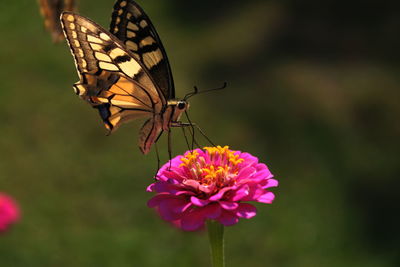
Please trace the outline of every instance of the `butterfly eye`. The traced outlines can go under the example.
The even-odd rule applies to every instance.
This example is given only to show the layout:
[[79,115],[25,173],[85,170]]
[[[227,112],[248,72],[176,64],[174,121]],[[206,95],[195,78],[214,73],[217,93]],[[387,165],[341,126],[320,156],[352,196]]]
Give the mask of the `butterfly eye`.
[[181,110],[185,108],[186,107],[186,103],[184,102],[179,102],[177,106],[178,106],[178,109],[182,109]]

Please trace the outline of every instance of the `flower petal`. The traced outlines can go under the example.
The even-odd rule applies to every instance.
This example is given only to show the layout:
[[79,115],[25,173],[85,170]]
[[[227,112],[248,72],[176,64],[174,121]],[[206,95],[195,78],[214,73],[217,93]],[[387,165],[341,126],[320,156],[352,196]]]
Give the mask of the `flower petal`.
[[186,204],[187,203],[179,199],[168,199],[170,200],[160,202],[158,209],[160,215],[164,220],[171,221],[181,218],[182,213],[181,212]]
[[240,189],[236,191],[234,197],[233,196],[232,201],[237,201],[241,200],[249,195],[249,186],[247,185],[245,185],[240,188]]
[[267,184],[263,186],[264,189],[272,187],[277,187],[279,183],[278,182],[276,179],[268,179]]
[[170,195],[168,194],[158,194],[156,195],[147,202],[148,207],[152,208],[158,206],[161,201],[166,199],[170,198]]
[[207,213],[206,217],[209,219],[214,219],[218,218],[221,214],[222,210],[218,204],[216,203],[214,204],[208,205],[204,211],[205,212]]
[[192,188],[196,190],[198,189],[200,185],[198,181],[192,179],[188,179],[184,181],[183,180],[182,184],[188,187]]
[[220,222],[220,223],[226,226],[230,226],[236,224],[239,220],[239,218],[233,213],[229,211],[223,210],[220,217],[216,219]]
[[225,187],[220,190],[214,195],[209,198],[212,201],[216,201],[221,199],[227,191],[231,190],[231,187]]
[[275,196],[272,192],[268,192],[264,194],[257,198],[257,201],[263,203],[271,204],[273,201],[275,197]]
[[213,219],[218,218],[221,214],[221,210],[219,205],[215,203],[201,208],[194,209],[189,212],[187,212],[182,216],[181,223],[181,228],[186,231],[195,231],[201,229],[204,225],[206,219]]
[[251,177],[256,171],[255,168],[251,167],[247,167],[242,169],[238,172],[237,179],[247,179]]
[[156,183],[153,183],[149,185],[146,189],[147,192],[155,192],[154,188],[155,184]]
[[194,231],[198,230],[204,226],[205,218],[204,213],[202,213],[200,209],[197,209],[187,213],[182,217],[181,222],[181,228],[186,231]]
[[236,209],[236,213],[235,213],[237,217],[249,219],[255,216],[257,212],[257,211],[256,207],[250,204],[246,203],[240,203],[238,208]]
[[236,202],[220,201],[219,202],[220,205],[223,209],[228,210],[233,210],[239,207],[239,204]]
[[191,196],[190,201],[191,199],[191,203],[197,206],[202,207],[210,203],[210,202],[211,201],[207,200],[200,199],[194,196]]

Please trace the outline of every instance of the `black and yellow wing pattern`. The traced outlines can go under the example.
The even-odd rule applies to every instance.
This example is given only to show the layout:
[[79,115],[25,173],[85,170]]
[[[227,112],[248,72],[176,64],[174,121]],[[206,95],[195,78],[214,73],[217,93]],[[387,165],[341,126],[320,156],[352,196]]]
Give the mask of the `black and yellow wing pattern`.
[[166,99],[171,99],[175,98],[175,90],[170,65],[165,50],[159,37],[151,21],[141,7],[135,2],[131,0],[117,0],[114,6],[110,28],[110,32],[125,44],[126,48],[133,54],[138,61],[142,62],[154,80]]
[[179,119],[181,114],[189,107],[185,100],[175,100],[175,90],[170,66],[165,50],[157,33],[150,20],[141,8],[133,0],[117,0],[115,3],[109,32],[89,19],[71,12],[65,12],[60,16],[64,32],[74,58],[80,81],[73,85],[76,93],[98,110],[106,128],[111,132],[116,129],[123,123],[142,117],[149,117],[141,128],[139,136],[139,148],[144,154],[148,153],[163,131],[169,131],[170,127],[180,127]]
[[77,14],[69,12],[64,12],[61,17],[62,25],[72,53],[74,57],[80,81],[74,84],[75,92],[83,99],[90,103],[94,108],[98,109],[107,129],[111,131],[115,130],[123,123],[141,117],[150,117],[149,121],[143,126],[139,145],[143,153],[147,153],[154,142],[162,131],[161,122],[152,119],[156,114],[160,114],[167,103],[162,93],[158,90],[146,69],[133,56],[118,39],[94,22]]
[[76,0],[38,0],[40,11],[44,19],[45,28],[51,33],[52,39],[54,43],[59,42],[63,40],[64,36],[60,22],[60,16],[63,11],[72,11],[76,10]]

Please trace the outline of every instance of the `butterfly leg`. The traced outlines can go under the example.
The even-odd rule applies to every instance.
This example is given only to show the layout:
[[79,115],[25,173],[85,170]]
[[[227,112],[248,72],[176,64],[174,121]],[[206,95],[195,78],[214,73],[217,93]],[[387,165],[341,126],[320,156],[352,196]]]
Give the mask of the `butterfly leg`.
[[168,132],[168,146],[169,162],[169,171],[171,168],[172,161],[171,163],[172,156],[172,152],[171,139],[171,130],[169,127]]
[[186,134],[185,127],[180,127],[182,130],[185,140],[185,141],[187,145],[189,151],[191,149],[189,143],[188,139]]
[[[215,145],[211,140],[203,131],[197,124],[193,123],[177,122],[177,125],[173,127],[191,127],[194,131],[194,127],[198,130],[203,137],[212,145],[215,146]],[[194,138],[194,133],[193,135],[193,140]],[[198,145],[196,141],[195,143]]]
[[158,148],[157,143],[153,144],[155,145],[155,149],[157,158],[157,167],[156,172],[154,176],[155,181],[158,174],[158,172],[160,168],[160,158]]
[[[189,131],[192,135],[192,146],[191,150],[193,150],[195,144],[197,147],[201,147],[200,146],[197,142],[194,137],[195,127],[196,127],[203,136],[214,146],[215,146],[212,141],[208,138],[198,125],[197,125],[194,123],[189,123],[177,121],[178,122],[175,122],[171,123],[171,127],[181,127],[182,129],[185,127],[189,127],[193,130],[191,132],[189,129]],[[183,129],[183,131],[185,135],[185,131]],[[188,145],[189,147],[188,141],[186,141]]]
[[201,134],[212,146],[216,146],[211,140],[203,131],[197,124],[191,124],[195,127],[196,127]]
[[[182,130],[185,140],[186,144],[187,144],[188,150],[193,151],[194,147],[194,143],[195,144],[198,146],[199,146],[195,139],[194,138],[194,129],[192,125],[189,124],[191,123],[185,124],[182,123],[182,122],[178,122],[175,124],[170,125],[173,127],[180,127]],[[192,145],[190,146],[188,139],[186,134],[185,127],[190,127],[189,132],[191,134],[192,138]]]
[[[192,130],[192,149],[193,151],[195,140],[195,131],[192,121],[190,119],[188,114],[186,110],[185,111],[185,115],[187,118],[189,123]],[[197,91],[197,89],[195,86],[195,90]]]

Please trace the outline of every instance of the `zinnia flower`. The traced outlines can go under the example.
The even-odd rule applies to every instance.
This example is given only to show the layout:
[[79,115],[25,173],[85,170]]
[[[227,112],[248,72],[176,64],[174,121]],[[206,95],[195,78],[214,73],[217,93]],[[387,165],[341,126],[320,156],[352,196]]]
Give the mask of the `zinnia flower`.
[[0,194],[0,232],[2,232],[6,231],[9,227],[11,225],[18,221],[20,217],[20,213],[19,208],[15,201],[10,197],[5,194],[1,193]]
[[194,231],[202,228],[206,220],[215,220],[226,226],[236,224],[240,218],[250,219],[256,215],[256,208],[252,205],[244,202],[253,201],[270,204],[274,199],[274,194],[266,189],[279,185],[266,165],[259,162],[257,158],[247,153],[230,150],[228,146],[218,147],[206,147],[187,152],[172,159],[161,167],[156,177],[157,181],[149,186],[147,191],[157,193],[148,203],[148,206],[157,210],[161,218],[172,223],[185,231]]

